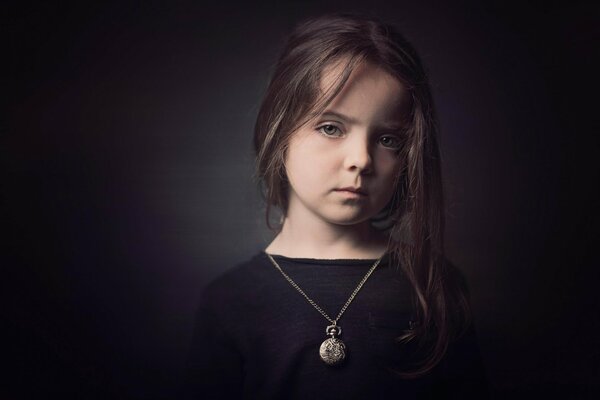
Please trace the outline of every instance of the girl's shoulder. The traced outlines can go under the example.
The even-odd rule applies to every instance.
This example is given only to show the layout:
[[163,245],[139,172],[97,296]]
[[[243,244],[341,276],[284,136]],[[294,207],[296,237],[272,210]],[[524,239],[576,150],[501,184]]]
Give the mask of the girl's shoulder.
[[260,288],[264,281],[264,275],[269,271],[265,266],[268,260],[265,253],[261,251],[254,254],[246,260],[238,263],[220,273],[206,284],[202,290],[201,299],[202,304],[215,306],[242,301],[249,296],[255,295]]

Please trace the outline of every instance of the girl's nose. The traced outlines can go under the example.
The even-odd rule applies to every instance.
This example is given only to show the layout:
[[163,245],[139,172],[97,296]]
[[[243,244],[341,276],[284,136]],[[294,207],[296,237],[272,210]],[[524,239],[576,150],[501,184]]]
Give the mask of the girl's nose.
[[358,170],[360,174],[370,173],[372,171],[373,163],[371,155],[371,150],[367,138],[355,134],[353,138],[348,138],[346,143],[345,168],[351,170]]

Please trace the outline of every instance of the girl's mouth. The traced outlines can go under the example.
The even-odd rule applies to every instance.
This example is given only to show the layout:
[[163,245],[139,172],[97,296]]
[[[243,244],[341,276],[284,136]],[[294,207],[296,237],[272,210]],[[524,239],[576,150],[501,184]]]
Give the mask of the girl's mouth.
[[346,188],[341,188],[334,190],[341,193],[342,193],[347,196],[351,197],[356,198],[366,197],[367,195],[365,191],[363,189],[359,188],[349,187],[344,187]]

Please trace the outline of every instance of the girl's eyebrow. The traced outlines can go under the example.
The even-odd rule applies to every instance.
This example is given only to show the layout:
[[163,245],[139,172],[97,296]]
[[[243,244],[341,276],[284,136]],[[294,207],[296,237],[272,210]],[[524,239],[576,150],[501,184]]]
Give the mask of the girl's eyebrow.
[[[334,117],[339,119],[348,124],[357,124],[358,120],[354,118],[340,113],[332,110],[325,110],[319,117]],[[380,128],[391,130],[397,130],[401,129],[403,125],[397,122],[387,122],[380,125]]]
[[345,122],[349,124],[357,124],[358,120],[349,116],[330,110],[325,110],[321,115],[321,117],[334,117],[340,119]]

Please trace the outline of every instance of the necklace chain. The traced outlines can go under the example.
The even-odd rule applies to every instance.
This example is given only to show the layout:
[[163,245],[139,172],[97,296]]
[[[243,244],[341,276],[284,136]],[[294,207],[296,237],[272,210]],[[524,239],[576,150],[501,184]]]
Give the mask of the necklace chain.
[[364,284],[379,264],[382,258],[379,258],[373,265],[359,283],[344,305],[335,319],[333,319],[312,300],[281,268],[278,264],[273,258],[270,254],[266,253],[272,263],[281,273],[284,277],[303,297],[333,325],[337,325],[337,322],[350,304],[353,300]]

